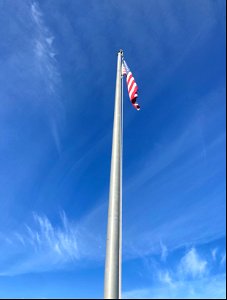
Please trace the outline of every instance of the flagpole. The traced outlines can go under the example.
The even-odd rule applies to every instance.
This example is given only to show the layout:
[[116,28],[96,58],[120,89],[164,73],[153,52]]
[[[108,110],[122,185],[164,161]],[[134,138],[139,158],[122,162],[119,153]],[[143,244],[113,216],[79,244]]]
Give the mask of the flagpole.
[[122,212],[122,140],[122,83],[121,85],[122,77],[121,75],[122,71],[122,63],[123,51],[119,49],[117,63],[116,87],[115,94],[115,100],[114,121],[113,128],[112,151],[110,181],[109,201],[108,222],[107,234],[106,251],[105,277],[104,288],[104,299],[119,299],[121,295],[121,234],[122,220],[121,216]]

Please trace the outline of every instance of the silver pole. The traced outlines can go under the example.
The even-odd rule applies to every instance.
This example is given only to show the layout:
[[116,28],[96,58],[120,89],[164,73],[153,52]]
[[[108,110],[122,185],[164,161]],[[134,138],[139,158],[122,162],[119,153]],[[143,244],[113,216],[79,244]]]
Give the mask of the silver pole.
[[[122,297],[121,292],[122,294],[122,189],[123,171],[123,114],[124,116],[123,107],[123,79],[122,70],[121,72],[121,103],[122,107],[121,114],[121,137],[122,135],[121,144],[121,150],[122,154],[121,163],[121,188],[120,207],[120,236],[119,257],[119,299],[123,298]],[[122,55],[123,57],[123,52]]]
[[120,264],[121,260],[121,219],[122,175],[122,125],[121,123],[122,119],[121,115],[122,111],[121,86],[121,72],[123,51],[121,49],[118,53],[116,82],[115,99],[114,124],[113,127],[112,154],[111,163],[110,184],[109,201],[108,224],[107,233],[106,256],[105,272],[104,295],[104,299],[120,299],[121,287],[120,281],[121,275],[121,268]]

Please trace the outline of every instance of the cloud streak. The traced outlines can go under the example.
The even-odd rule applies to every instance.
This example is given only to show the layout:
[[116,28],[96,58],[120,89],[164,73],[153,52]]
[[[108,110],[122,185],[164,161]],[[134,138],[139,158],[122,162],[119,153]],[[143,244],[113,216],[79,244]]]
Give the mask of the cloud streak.
[[58,69],[58,65],[56,57],[57,53],[53,45],[55,37],[45,23],[44,15],[41,10],[38,2],[32,2],[30,8],[31,12],[31,16],[36,29],[36,33],[33,42],[33,50],[34,52],[36,65],[35,66],[40,75],[43,81],[47,91],[49,98],[47,103],[50,107],[47,107],[49,119],[50,128],[59,154],[61,152],[60,129],[59,131],[60,124],[64,118],[65,110],[61,100],[58,94],[59,92],[59,88],[62,82],[60,73]]
[[167,286],[164,284],[159,284],[152,287],[145,288],[141,289],[137,289],[129,291],[123,293],[123,298],[126,299],[225,299],[226,291],[225,285],[226,285],[226,275],[219,275],[217,276],[213,276],[206,278],[188,282],[189,281],[179,281],[175,282],[174,286]]
[[77,233],[76,229],[72,227],[67,218],[64,212],[61,217],[62,221],[62,228],[54,228],[54,227],[46,216],[42,217],[34,213],[34,220],[38,226],[37,230],[33,231],[28,225],[27,227],[28,233],[27,242],[31,243],[36,249],[40,249],[42,251],[46,251],[56,253],[60,259],[64,261],[78,259],[79,255],[78,248]]
[[128,299],[194,299],[205,298],[209,299],[216,298],[225,298],[226,288],[225,280],[226,276],[224,273],[213,275],[209,274],[208,269],[212,267],[214,260],[208,261],[198,253],[198,251],[193,247],[187,251],[185,255],[172,266],[166,269],[160,265],[152,269],[152,274],[154,279],[152,283],[152,287],[148,287],[129,291],[123,293],[123,298]]
[[181,260],[180,264],[179,269],[180,274],[183,274],[183,276],[191,276],[194,278],[203,276],[205,274],[207,267],[207,261],[204,260],[200,258],[195,248],[191,248]]
[[14,255],[19,252],[20,256],[24,257],[15,264],[17,265],[11,264],[4,270],[0,271],[1,275],[11,275],[19,273],[35,272],[38,271],[59,268],[68,263],[77,261],[83,256],[79,249],[79,244],[80,234],[77,227],[69,221],[65,213],[61,212],[61,223],[57,226],[52,223],[46,216],[41,216],[35,213],[33,215],[33,219],[34,223],[33,226],[25,224],[23,232],[14,232],[2,241],[3,245],[10,242],[11,252],[14,248],[12,255]]
[[37,2],[33,2],[31,5],[31,15],[33,20],[36,27],[37,34],[34,40],[34,52],[36,56],[40,73],[45,77],[46,85],[50,93],[55,93],[55,89],[56,85],[60,82],[60,74],[57,68],[57,62],[55,58],[56,54],[56,51],[53,46],[54,36],[50,31],[45,24],[42,12]]

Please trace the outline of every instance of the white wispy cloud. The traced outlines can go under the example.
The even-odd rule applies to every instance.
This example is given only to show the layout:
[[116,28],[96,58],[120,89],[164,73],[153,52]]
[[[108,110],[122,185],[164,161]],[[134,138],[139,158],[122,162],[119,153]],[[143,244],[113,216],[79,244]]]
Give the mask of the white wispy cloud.
[[[35,26],[36,32],[33,42],[33,49],[35,57],[35,64],[36,68],[40,75],[45,85],[46,90],[51,96],[48,100],[48,104],[50,111],[48,114],[49,118],[49,123],[51,132],[56,145],[56,147],[59,153],[61,152],[60,132],[60,127],[59,125],[65,117],[64,112],[65,112],[64,107],[60,98],[58,94],[59,88],[61,84],[61,76],[59,71],[57,59],[56,58],[57,52],[53,44],[55,39],[53,34],[46,24],[45,19],[38,2],[35,1],[31,3],[30,11],[32,19]],[[61,128],[63,128],[62,123]]]
[[221,265],[227,264],[226,263],[226,253],[222,255],[221,261]]
[[218,248],[215,248],[211,250],[211,254],[214,261],[216,261],[217,256]]
[[185,255],[181,260],[179,267],[179,271],[180,273],[183,277],[188,276],[192,276],[193,278],[203,276],[207,270],[207,261],[203,259],[200,257],[199,256],[195,248],[191,248]]
[[33,2],[31,5],[31,15],[37,29],[37,33],[34,42],[34,52],[36,56],[38,62],[38,66],[46,81],[47,87],[51,93],[54,93],[56,84],[58,84],[60,80],[60,73],[58,72],[57,63],[55,58],[56,54],[56,51],[53,46],[54,36],[48,28],[45,23],[42,12],[38,3],[39,2]]
[[225,278],[226,280],[226,275],[222,273],[217,275],[212,275],[207,272],[208,267],[211,267],[214,262],[213,259],[209,262],[199,254],[196,248],[190,248],[183,257],[178,259],[175,264],[166,268],[159,266],[159,268],[155,267],[151,272],[153,280],[150,286],[125,292],[123,294],[123,298],[128,299],[197,299],[201,298],[206,299],[221,298],[225,298],[226,289]]
[[23,231],[14,232],[5,239],[5,242],[10,241],[10,247],[13,254],[20,253],[24,258],[15,264],[10,264],[5,270],[1,270],[1,275],[10,275],[22,273],[33,272],[58,268],[70,262],[74,262],[82,257],[84,255],[80,253],[79,246],[79,238],[80,234],[76,225],[68,220],[66,215],[63,211],[61,214],[61,221],[59,225],[55,225],[45,216],[41,216],[35,213],[33,215],[33,225],[29,225],[25,224]]
[[159,272],[159,278],[160,282],[164,283],[165,284],[172,286],[170,287],[175,287],[174,281],[169,271],[165,271],[163,272]]
[[161,240],[160,244],[161,248],[161,257],[162,261],[165,261],[168,255],[168,250],[166,244],[165,246]]
[[127,291],[123,293],[123,298],[126,299],[226,299],[226,275],[219,275],[217,276],[213,276],[192,281],[179,281],[175,282],[174,286],[163,284],[156,284],[152,286],[146,288]]
[[171,287],[172,288],[176,288],[178,287],[180,282],[182,282],[194,280],[199,280],[202,278],[206,277],[208,274],[207,268],[208,266],[208,261],[201,257],[200,256],[195,248],[191,248],[191,249],[187,251],[185,255],[181,258],[179,262],[177,262],[175,266],[171,268],[163,269],[160,266],[160,270],[155,271],[158,273],[157,277],[159,281],[161,284],[165,284]]
[[29,235],[28,234],[27,241],[34,245],[38,249],[47,251],[52,252],[57,254],[61,260],[65,261],[77,259],[79,255],[77,236],[77,229],[70,224],[64,212],[61,217],[62,221],[62,228],[58,228],[54,227],[46,216],[42,217],[34,213],[34,219],[38,227],[36,230],[34,230],[27,226],[28,231]]
[[[24,237],[20,234],[16,232],[15,234],[16,240],[17,238],[19,242],[23,245],[25,245],[25,242]],[[12,244],[12,241],[11,242]]]
[[[20,274],[32,272],[40,272],[59,269],[68,269],[73,265],[80,264],[83,260],[83,264],[87,261],[94,261],[98,262],[103,261],[104,257],[105,240],[99,230],[93,232],[90,228],[91,223],[97,214],[94,210],[91,215],[77,222],[70,221],[65,212],[61,210],[60,215],[60,220],[58,219],[54,222],[44,215],[40,215],[34,212],[31,222],[23,225],[21,229],[10,232],[6,235],[1,234],[0,239],[2,247],[0,250],[0,275],[3,276]],[[7,257],[2,253],[8,253]],[[14,260],[18,255],[18,259]]]
[[34,20],[37,24],[37,25],[41,26],[43,25],[42,18],[42,14],[39,8],[39,6],[37,2],[33,2],[31,5],[31,8],[32,16]]

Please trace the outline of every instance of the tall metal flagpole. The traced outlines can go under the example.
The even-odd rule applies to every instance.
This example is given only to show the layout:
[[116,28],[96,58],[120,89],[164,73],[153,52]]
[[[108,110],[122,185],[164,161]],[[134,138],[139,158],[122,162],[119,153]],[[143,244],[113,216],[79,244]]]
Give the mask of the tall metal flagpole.
[[123,51],[119,50],[118,54],[117,65],[116,87],[115,94],[115,103],[114,120],[113,129],[112,152],[111,164],[110,183],[109,201],[108,224],[107,232],[106,255],[105,273],[104,294],[104,299],[119,299],[121,295],[121,224],[122,222],[121,217],[122,209],[121,211],[122,201],[122,96],[122,89],[121,80]]

